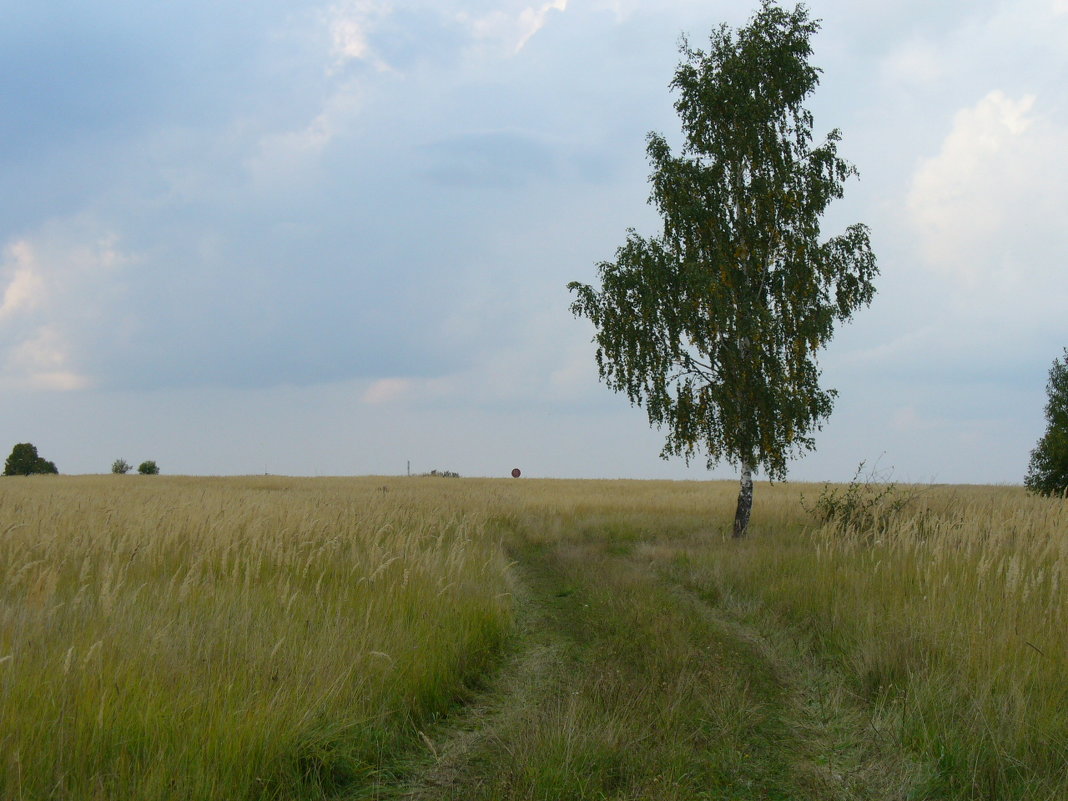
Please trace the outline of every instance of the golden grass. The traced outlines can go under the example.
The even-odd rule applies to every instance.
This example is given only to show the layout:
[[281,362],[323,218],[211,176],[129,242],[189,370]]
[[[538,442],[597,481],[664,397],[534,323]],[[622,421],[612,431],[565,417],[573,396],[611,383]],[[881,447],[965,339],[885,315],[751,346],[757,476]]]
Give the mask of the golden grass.
[[11,478],[0,481],[0,798],[314,798],[355,779],[369,786],[392,781],[383,770],[422,739],[419,733],[488,669],[512,622],[506,547],[518,531],[526,543],[605,541],[733,613],[795,637],[870,709],[872,729],[930,766],[928,798],[1068,798],[1068,510],[1064,500],[1028,497],[1021,488],[923,487],[909,505],[859,530],[813,521],[798,498],[815,499],[823,488],[810,485],[758,485],[749,541],[730,541],[736,484],[720,482],[227,478],[105,476]]
[[397,750],[427,718],[445,710],[469,682],[485,670],[510,622],[504,559],[496,542],[484,533],[484,516],[463,490],[443,493],[439,486],[378,480],[210,479],[109,476],[53,479],[5,479],[0,488],[0,796],[7,798],[265,798],[319,793],[365,773],[372,779],[383,755]]
[[[1068,505],[1062,500],[1030,497],[1019,487],[903,487],[899,492],[916,496],[900,511],[877,516],[874,527],[856,530],[833,523],[801,529],[801,522],[735,547],[691,547],[685,560],[690,582],[741,604],[758,604],[760,615],[801,631],[816,652],[830,661],[869,706],[883,736],[896,739],[933,764],[932,792],[939,798],[1055,799],[1068,797],[1068,595]],[[799,491],[814,498],[820,487],[786,486],[763,492],[763,507],[796,507]]]
[[[733,482],[546,482],[524,486],[511,512],[513,525],[534,542],[613,536],[620,547],[765,631],[788,634],[842,680],[846,690],[867,706],[871,733],[910,750],[929,774],[916,780],[933,799],[1068,799],[1068,524],[1068,502],[1032,496],[1021,487],[957,486],[900,486],[874,506],[872,520],[859,528],[821,522],[803,509],[802,494],[810,509],[827,487],[808,484],[758,485],[749,540],[733,542],[729,533],[737,487]],[[877,497],[882,486],[861,487],[858,499]],[[895,510],[894,499],[908,502]]]

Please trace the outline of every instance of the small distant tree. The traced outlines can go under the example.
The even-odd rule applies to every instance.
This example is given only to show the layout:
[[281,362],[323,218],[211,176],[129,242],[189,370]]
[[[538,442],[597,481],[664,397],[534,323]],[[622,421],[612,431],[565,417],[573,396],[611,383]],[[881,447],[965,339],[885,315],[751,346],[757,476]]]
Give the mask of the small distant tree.
[[1047,385],[1048,401],[1046,406],[1047,430],[1031,453],[1031,459],[1025,483],[1030,491],[1044,495],[1068,495],[1068,348],[1065,348],[1063,359],[1055,359],[1050,371]]
[[114,474],[126,474],[132,469],[132,465],[131,465],[123,459],[116,459],[111,466],[111,472]]
[[138,468],[138,472],[143,475],[158,475],[160,471],[155,461],[148,460],[141,463]]
[[58,469],[54,463],[39,456],[36,446],[30,443],[20,443],[15,445],[5,463],[4,476],[43,474],[58,474]]

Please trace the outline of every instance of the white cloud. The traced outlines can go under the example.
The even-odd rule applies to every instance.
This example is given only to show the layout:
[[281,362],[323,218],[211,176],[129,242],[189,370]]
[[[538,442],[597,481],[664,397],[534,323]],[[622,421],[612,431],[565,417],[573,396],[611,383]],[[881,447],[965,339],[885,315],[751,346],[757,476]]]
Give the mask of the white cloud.
[[[908,211],[919,236],[920,251],[931,266],[971,285],[996,277],[1009,278],[1059,272],[1064,250],[1047,246],[1055,242],[1068,245],[1061,216],[1068,205],[1068,167],[1059,155],[1068,149],[1068,130],[1033,113],[1038,103],[1031,94],[1015,99],[994,90],[972,107],[959,110],[937,156],[923,160],[913,177],[907,200]],[[1038,241],[1046,242],[1047,249],[1035,250]]]
[[345,0],[331,6],[316,17],[316,24],[327,40],[326,66],[321,84],[314,88],[313,94],[324,98],[314,113],[298,120],[297,124],[287,128],[262,129],[255,134],[243,163],[256,184],[274,185],[300,180],[313,180],[318,177],[314,169],[329,146],[349,129],[351,121],[361,109],[364,94],[361,80],[346,68],[355,62],[368,64],[381,72],[391,71],[390,66],[376,54],[370,42],[370,37],[378,23],[392,12],[392,6],[378,0]]
[[531,38],[546,25],[551,11],[562,12],[566,10],[569,0],[551,0],[536,6],[527,6],[517,13],[498,10],[484,16],[472,17],[466,13],[459,14],[458,19],[467,25],[475,39],[493,43],[513,55],[520,53]]
[[370,44],[369,35],[379,21],[391,13],[392,7],[385,3],[374,0],[347,0],[330,7],[326,15],[326,21],[330,43],[330,64],[327,71],[328,75],[336,74],[352,61],[360,61],[368,63],[380,70],[386,70],[390,67],[376,54]]
[[18,240],[8,246],[5,253],[3,273],[12,275],[3,295],[3,299],[0,303],[0,321],[21,311],[29,311],[39,306],[44,301],[45,287],[44,280],[38,272],[34,263],[34,255],[32,247],[25,240]]
[[64,392],[70,392],[90,388],[92,383],[86,376],[68,371],[57,371],[55,372],[40,372],[30,375],[25,384],[31,389]]
[[51,223],[35,233],[14,239],[5,247],[0,276],[9,277],[0,313],[0,378],[31,388],[68,391],[86,387],[92,382],[78,366],[78,347],[101,336],[104,327],[115,324],[115,293],[120,285],[118,278],[122,268],[134,261],[120,250],[118,237],[113,232],[102,232],[88,220],[76,219]]
[[91,383],[88,377],[80,374],[71,368],[70,348],[63,333],[53,326],[44,326],[37,329],[30,338],[23,340],[8,350],[6,372],[15,377],[17,382],[34,389],[70,391],[86,388]]
[[358,84],[350,82],[341,86],[331,94],[320,111],[305,125],[294,130],[268,133],[262,136],[254,154],[245,162],[250,174],[257,183],[274,183],[281,179],[288,180],[301,177],[313,177],[314,173],[309,172],[317,163],[330,144],[347,130],[349,122],[359,111],[361,104],[361,96]]
[[568,0],[553,0],[537,8],[529,7],[520,12],[519,23],[521,35],[515,47],[515,53],[520,52],[526,44],[546,23],[550,11],[555,10],[562,12],[566,10]]
[[11,362],[24,367],[29,371],[54,371],[65,367],[68,359],[67,348],[62,336],[54,327],[44,326],[37,330],[33,338],[24,341],[11,349],[9,357]]

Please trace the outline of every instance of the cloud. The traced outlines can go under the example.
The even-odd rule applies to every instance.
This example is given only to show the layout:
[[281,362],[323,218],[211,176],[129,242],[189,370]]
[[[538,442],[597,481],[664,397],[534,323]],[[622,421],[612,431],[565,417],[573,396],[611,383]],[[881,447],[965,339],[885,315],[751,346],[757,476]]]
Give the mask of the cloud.
[[471,34],[475,39],[493,43],[512,55],[518,55],[530,40],[546,25],[551,11],[564,12],[567,8],[568,0],[551,0],[540,5],[524,7],[518,14],[497,10],[483,16],[473,17],[465,12],[458,13],[457,18],[468,27]]
[[[505,330],[497,332],[494,341],[479,341],[468,365],[440,376],[407,378],[387,377],[375,381],[362,393],[362,400],[369,405],[393,404],[416,409],[447,408],[490,410],[519,409],[561,409],[569,405],[584,407],[614,402],[611,394],[598,384],[597,373],[586,324],[572,319],[565,308],[557,306],[540,306],[536,309],[509,306],[510,321]],[[494,311],[484,309],[474,315],[488,318]]]
[[349,0],[330,6],[326,14],[330,45],[330,64],[327,71],[329,76],[335,74],[354,61],[367,63],[379,70],[389,70],[389,65],[379,57],[370,44],[370,34],[379,23],[392,12],[392,7],[388,4],[374,0]]
[[11,273],[12,277],[3,294],[3,299],[0,303],[0,321],[21,312],[30,311],[39,306],[44,300],[45,288],[44,280],[35,268],[32,250],[25,241],[18,241],[9,245],[5,257],[5,266],[12,265],[4,271]]
[[905,85],[912,91],[928,88],[944,79],[947,73],[947,66],[944,55],[933,42],[920,39],[912,39],[896,47],[883,62],[881,66],[883,80],[891,86]]
[[53,326],[44,326],[37,329],[32,336],[9,349],[4,371],[15,376],[17,381],[32,389],[71,391],[87,388],[91,383],[90,379],[72,369],[70,347],[63,333]]
[[328,147],[339,137],[343,135],[360,110],[360,85],[353,81],[344,84],[331,93],[320,110],[310,121],[296,129],[266,133],[261,137],[253,155],[246,160],[245,164],[253,180],[258,184],[297,180],[307,176],[317,177],[315,170]]
[[600,0],[600,2],[595,3],[594,8],[598,10],[610,11],[614,16],[616,23],[620,23],[628,19],[637,9],[641,5],[640,0]]
[[871,43],[882,56],[878,67],[884,94],[880,102],[894,101],[905,106],[912,115],[908,126],[900,126],[899,135],[926,127],[925,122],[940,120],[940,108],[954,108],[962,97],[986,95],[995,87],[1014,99],[1030,94],[1048,98],[1060,97],[1068,21],[1051,0],[1015,0],[1011,3],[988,0],[970,0],[965,3],[918,6],[912,10],[901,4],[886,4],[887,19],[877,20],[878,43]]
[[409,394],[415,384],[412,380],[400,378],[385,378],[373,382],[362,394],[363,403],[374,405],[386,404],[402,398]]
[[972,107],[959,110],[937,156],[925,159],[915,172],[907,198],[908,213],[919,236],[921,252],[928,264],[971,286],[998,277],[1008,280],[1054,274],[1062,269],[1055,250],[1035,251],[1035,241],[1068,243],[1062,222],[1063,210],[1068,204],[1068,167],[1058,155],[1068,149],[1068,129],[1034,113],[1038,99],[1030,94],[1015,99],[1000,91],[992,91]]
[[5,246],[0,278],[8,280],[0,310],[0,334],[7,346],[0,346],[0,377],[37,389],[66,390],[82,389],[91,383],[84,364],[90,343],[108,337],[121,314],[115,300],[121,286],[120,271],[135,260],[120,250],[117,234],[100,230],[84,219],[52,222],[33,234],[16,238]]
[[519,53],[527,43],[546,23],[550,11],[555,10],[562,12],[566,10],[568,0],[552,0],[552,2],[545,3],[538,8],[528,7],[521,12],[519,19],[520,37],[515,47],[515,52]]

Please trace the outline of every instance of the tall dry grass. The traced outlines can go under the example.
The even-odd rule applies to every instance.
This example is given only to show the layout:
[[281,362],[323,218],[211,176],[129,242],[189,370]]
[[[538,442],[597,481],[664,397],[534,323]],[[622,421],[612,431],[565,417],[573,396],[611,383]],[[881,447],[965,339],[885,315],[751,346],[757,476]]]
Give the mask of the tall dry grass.
[[752,626],[792,639],[868,710],[867,731],[916,755],[915,798],[1048,800],[1068,798],[1068,503],[1027,496],[1021,488],[953,487],[899,488],[913,498],[901,508],[884,507],[858,525],[818,521],[804,511],[799,497],[818,498],[822,486],[758,485],[750,540],[734,543],[729,536],[737,485],[727,482],[541,481],[240,478],[216,479],[112,476],[0,480],[0,798],[313,798],[353,780],[369,790],[394,782],[386,769],[486,670],[511,623],[506,547],[564,541],[637,560]]
[[[748,542],[689,547],[684,560],[689,581],[737,608],[758,606],[758,616],[800,632],[815,654],[836,669],[871,709],[871,728],[880,736],[898,741],[929,764],[931,773],[921,784],[934,799],[1068,799],[1068,502],[1034,497],[1012,487],[901,487],[882,502],[872,518],[854,526],[836,519],[820,524],[800,512],[799,495],[815,498],[824,488],[796,485],[766,489],[759,514],[794,518],[793,524],[769,529]],[[895,510],[893,499],[909,501]]]
[[417,739],[421,727],[448,707],[486,670],[510,624],[506,561],[498,542],[485,531],[485,505],[465,486],[441,488],[443,482],[263,478],[211,479],[108,476],[0,480],[0,797],[15,799],[71,798],[202,799],[314,798],[345,783],[388,783],[381,768]]
[[807,512],[825,492],[845,499],[849,487],[791,484],[758,485],[749,539],[733,542],[729,534],[738,486],[731,482],[544,482],[525,484],[505,506],[500,523],[531,542],[612,538],[620,553],[633,552],[740,619],[806,652],[868,710],[863,733],[914,755],[914,797],[940,799],[1057,801],[1068,798],[1068,501],[1030,496],[1020,487],[960,486],[899,486],[884,495],[885,485],[860,486],[854,501],[863,514],[825,521]]

